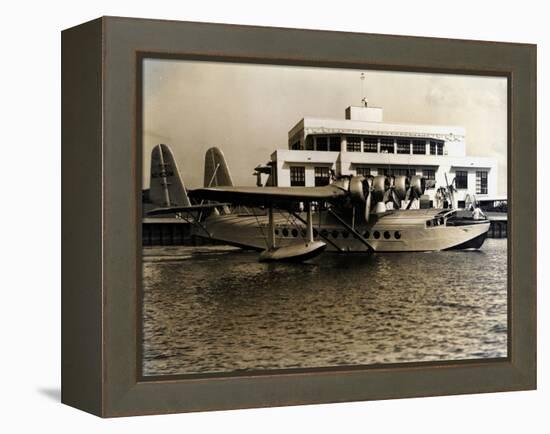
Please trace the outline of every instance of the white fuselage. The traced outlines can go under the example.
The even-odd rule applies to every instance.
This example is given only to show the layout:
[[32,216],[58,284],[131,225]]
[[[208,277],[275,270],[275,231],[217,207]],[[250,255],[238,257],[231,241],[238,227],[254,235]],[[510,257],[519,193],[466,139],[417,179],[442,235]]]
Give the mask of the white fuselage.
[[[447,222],[450,213],[437,209],[428,209],[424,210],[402,210],[392,211],[380,216],[372,216],[369,222],[356,225],[355,229],[376,252],[438,251],[454,248],[476,248],[480,246],[489,229],[489,221],[474,221],[454,226]],[[213,214],[206,219],[203,224],[211,238],[231,244],[262,250],[267,246],[268,224],[267,215],[232,214],[223,215]],[[354,252],[368,252],[368,247],[335,219],[326,213],[315,213],[313,221],[315,239],[327,242],[327,251]],[[298,243],[303,243],[306,237],[305,225],[289,215],[278,214],[275,218],[275,242],[277,246],[286,246]],[[479,240],[472,246],[467,244],[473,240]],[[198,235],[206,235],[199,232]]]

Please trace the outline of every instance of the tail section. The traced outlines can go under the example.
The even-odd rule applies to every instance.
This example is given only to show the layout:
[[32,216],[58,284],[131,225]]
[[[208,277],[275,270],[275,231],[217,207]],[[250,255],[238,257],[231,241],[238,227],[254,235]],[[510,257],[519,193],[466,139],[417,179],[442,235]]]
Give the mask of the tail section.
[[221,150],[216,147],[213,147],[208,149],[205,155],[204,187],[233,186],[232,178],[223,154]]
[[186,207],[191,205],[185,186],[181,178],[173,155],[169,147],[164,144],[160,144],[154,147],[151,156],[150,190],[149,195],[151,202],[162,207],[172,207],[181,206]]

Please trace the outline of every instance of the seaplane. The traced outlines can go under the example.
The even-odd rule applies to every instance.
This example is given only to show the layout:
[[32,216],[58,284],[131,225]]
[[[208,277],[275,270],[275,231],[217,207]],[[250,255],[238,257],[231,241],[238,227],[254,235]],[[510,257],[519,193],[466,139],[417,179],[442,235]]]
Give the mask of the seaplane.
[[334,177],[328,185],[316,187],[234,186],[231,175],[222,152],[218,147],[209,148],[205,156],[204,187],[187,191],[179,172],[173,153],[167,145],[159,144],[152,149],[149,200],[156,206],[146,213],[150,216],[173,214],[192,224],[194,235],[240,247],[259,251],[259,261],[307,261],[325,252],[354,253],[422,252],[455,249],[480,249],[487,236],[490,221],[458,216],[455,209],[414,209],[413,205],[424,192],[426,180],[419,176],[364,176],[354,175]]

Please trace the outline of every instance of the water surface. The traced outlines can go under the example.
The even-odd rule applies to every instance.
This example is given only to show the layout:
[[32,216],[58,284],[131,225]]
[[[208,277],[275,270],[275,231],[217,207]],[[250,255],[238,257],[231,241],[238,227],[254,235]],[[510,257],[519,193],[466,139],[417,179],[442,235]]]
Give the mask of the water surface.
[[360,254],[323,254],[311,264],[258,263],[256,253],[225,247],[160,247],[144,249],[143,278],[144,288],[143,349],[144,375],[162,375],[321,367],[507,357],[507,336],[506,239],[488,239],[480,251],[451,251],[426,253]]

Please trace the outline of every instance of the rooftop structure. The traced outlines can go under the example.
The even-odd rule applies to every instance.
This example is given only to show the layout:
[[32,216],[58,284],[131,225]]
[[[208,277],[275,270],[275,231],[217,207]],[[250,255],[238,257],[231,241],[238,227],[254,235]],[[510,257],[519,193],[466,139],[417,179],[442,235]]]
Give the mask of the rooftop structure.
[[436,182],[435,186],[425,191],[433,206],[442,206],[438,201],[437,188],[446,186],[454,180],[458,192],[454,195],[459,207],[469,194],[483,200],[497,196],[497,162],[494,158],[466,156],[465,129],[461,127],[383,122],[383,108],[364,106],[360,107],[350,106],[345,111],[345,119],[314,118],[306,117],[299,121],[288,133],[288,149],[278,149],[271,156],[271,163],[274,168],[272,184],[280,186],[314,186],[328,184],[331,171],[338,175],[420,175]]

